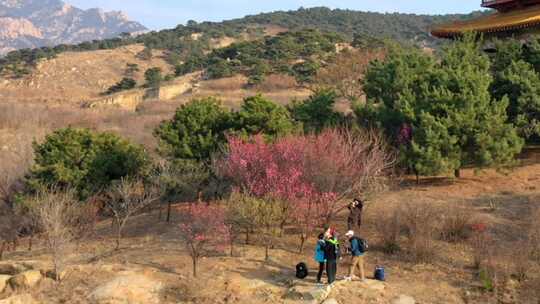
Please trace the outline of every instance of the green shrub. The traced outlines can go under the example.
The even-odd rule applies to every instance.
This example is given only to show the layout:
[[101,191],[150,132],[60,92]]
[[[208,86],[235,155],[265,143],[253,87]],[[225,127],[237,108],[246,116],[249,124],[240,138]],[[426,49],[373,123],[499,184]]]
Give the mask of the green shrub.
[[295,124],[286,108],[271,101],[260,95],[256,95],[245,99],[240,111],[234,115],[234,121],[237,130],[246,135],[261,134],[271,137],[282,136],[293,132],[296,128]]
[[146,81],[145,86],[148,88],[158,88],[163,80],[162,69],[158,67],[153,67],[155,68],[151,68],[147,69],[144,76]]
[[34,143],[35,163],[27,180],[30,190],[37,190],[44,187],[55,187],[76,189],[80,198],[85,198],[94,194],[109,186],[111,181],[118,180],[126,176],[144,177],[148,172],[150,165],[149,157],[142,146],[136,145],[111,133],[99,133],[84,129],[69,128],[58,130],[46,137],[44,143]]
[[135,88],[137,83],[134,79],[125,77],[119,82],[112,86],[107,90],[105,94],[109,95],[115,93],[126,90],[129,90]]
[[231,128],[230,120],[231,114],[221,106],[221,101],[211,97],[209,98],[199,99],[193,100],[177,109],[174,117],[170,120],[162,122],[154,132],[159,142],[159,150],[161,154],[167,157],[175,159],[192,159],[200,161],[206,161],[210,159],[211,155],[217,151],[226,140],[225,132]]
[[334,106],[337,98],[337,94],[335,91],[327,89],[317,91],[311,96],[308,99],[301,102],[296,101],[289,105],[289,109],[292,115],[295,120],[302,123],[306,132],[321,132],[324,128],[337,125],[344,121],[344,117],[342,114],[335,111]]

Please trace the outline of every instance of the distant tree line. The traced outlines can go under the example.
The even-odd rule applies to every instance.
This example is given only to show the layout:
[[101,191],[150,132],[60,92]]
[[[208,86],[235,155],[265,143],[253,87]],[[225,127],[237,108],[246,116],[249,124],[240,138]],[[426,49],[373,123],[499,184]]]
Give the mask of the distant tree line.
[[281,33],[274,37],[268,36],[263,39],[236,43],[224,48],[217,49],[206,55],[194,54],[187,58],[186,62],[176,67],[177,76],[203,69],[205,69],[207,77],[211,79],[227,77],[240,73],[248,76],[251,84],[256,84],[261,82],[267,74],[276,73],[282,73],[294,76],[301,82],[310,81],[316,73],[323,61],[335,54],[336,50],[335,44],[345,40],[335,33],[322,32],[317,30],[303,30],[299,31]]
[[[345,10],[321,8],[300,9],[295,11],[266,13],[223,22],[201,22],[190,21],[185,25],[179,25],[175,28],[151,32],[136,36],[122,35],[116,38],[89,41],[74,45],[62,44],[58,46],[16,50],[11,52],[0,60],[0,74],[7,73],[18,77],[26,75],[36,65],[39,60],[53,58],[61,53],[69,51],[86,51],[112,49],[133,44],[144,44],[147,49],[158,49],[165,50],[167,54],[167,60],[173,65],[177,65],[189,57],[197,55],[201,56],[212,48],[212,40],[224,37],[240,37],[246,33],[253,38],[262,38],[264,34],[264,26],[273,25],[283,27],[289,30],[316,29],[323,31],[340,33],[351,42],[355,34],[368,37],[387,38],[404,42],[422,43],[427,42],[431,44],[437,43],[428,33],[429,27],[434,24],[451,20],[467,18],[472,15],[453,15],[436,16],[405,14],[385,14]],[[473,14],[484,14],[478,12]]]

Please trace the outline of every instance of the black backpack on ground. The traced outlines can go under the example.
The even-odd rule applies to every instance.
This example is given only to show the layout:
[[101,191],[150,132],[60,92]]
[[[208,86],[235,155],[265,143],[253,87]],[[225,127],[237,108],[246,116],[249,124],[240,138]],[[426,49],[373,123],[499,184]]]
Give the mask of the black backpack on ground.
[[306,263],[302,262],[296,265],[296,277],[300,279],[305,279],[308,275],[308,269]]

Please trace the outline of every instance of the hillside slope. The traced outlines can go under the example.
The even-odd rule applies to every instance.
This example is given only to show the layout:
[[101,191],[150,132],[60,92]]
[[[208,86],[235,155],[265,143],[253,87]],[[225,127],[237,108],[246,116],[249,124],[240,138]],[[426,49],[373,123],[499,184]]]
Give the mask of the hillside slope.
[[126,70],[127,64],[137,64],[140,71],[133,73],[132,77],[140,84],[144,83],[144,73],[146,69],[153,67],[160,67],[165,73],[169,73],[171,67],[161,58],[162,52],[154,51],[151,60],[142,60],[136,56],[145,47],[141,45],[132,45],[112,50],[100,50],[89,52],[66,52],[53,59],[43,61],[33,70],[31,74],[19,79],[0,79],[0,99],[8,101],[18,101],[25,102],[29,101],[46,102],[70,102],[79,103],[86,100],[97,97],[115,83],[122,79]]
[[82,10],[67,4],[60,0],[0,0],[0,55],[16,49],[27,48],[35,48],[45,46],[52,46],[60,44],[71,44],[100,39],[112,38],[124,32],[134,33],[146,31],[145,27],[138,23],[131,21],[121,12],[105,12],[99,9]]

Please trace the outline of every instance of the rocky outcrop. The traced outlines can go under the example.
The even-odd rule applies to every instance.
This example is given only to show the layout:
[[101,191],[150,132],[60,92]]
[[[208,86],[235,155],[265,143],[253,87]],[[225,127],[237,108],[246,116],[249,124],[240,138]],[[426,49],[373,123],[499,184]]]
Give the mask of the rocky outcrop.
[[133,111],[135,111],[140,103],[144,101],[147,94],[145,90],[132,90],[132,91],[114,94],[100,99],[87,102],[83,103],[83,107],[92,108],[111,107],[109,106],[117,107]]
[[8,275],[0,275],[0,294],[4,291],[7,286],[7,281],[12,277]]
[[409,296],[405,295],[400,295],[391,301],[391,304],[414,304],[416,303],[415,299]]
[[162,284],[146,276],[132,272],[123,272],[116,277],[100,286],[92,292],[89,298],[90,303],[101,304],[121,304],[125,303],[136,304],[156,304],[160,303],[159,294],[162,288]]
[[15,295],[6,299],[0,300],[0,304],[39,304],[31,295],[27,294],[22,294],[18,295]]
[[0,55],[14,49],[23,48],[29,48],[62,44],[72,44],[81,42],[115,37],[124,32],[133,33],[139,33],[148,30],[139,23],[130,21],[123,12],[105,12],[100,9],[83,10],[67,4],[60,0],[0,0]]
[[42,273],[38,270],[30,270],[18,274],[10,278],[7,282],[11,289],[17,291],[23,290],[27,290],[36,286],[40,282],[42,278]]

